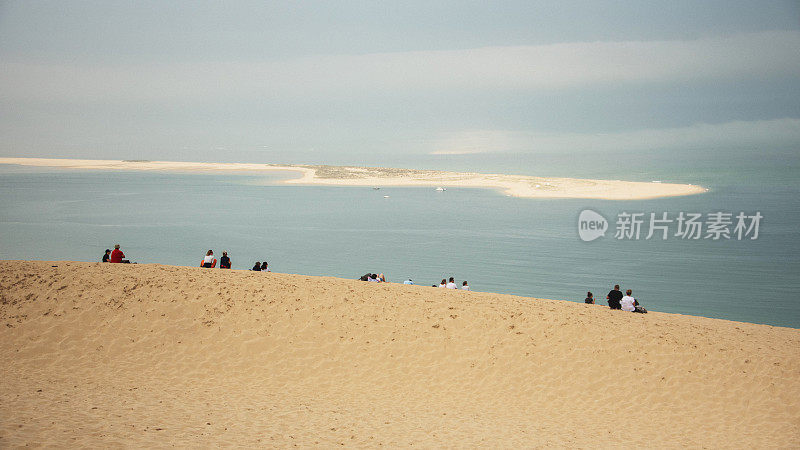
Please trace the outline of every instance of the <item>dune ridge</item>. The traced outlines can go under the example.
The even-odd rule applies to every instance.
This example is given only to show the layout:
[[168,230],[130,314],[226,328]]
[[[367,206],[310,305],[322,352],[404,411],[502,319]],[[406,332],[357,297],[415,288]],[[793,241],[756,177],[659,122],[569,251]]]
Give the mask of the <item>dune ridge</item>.
[[571,302],[311,276],[170,266],[0,260],[0,447],[35,446],[317,446],[667,447],[796,447],[800,446],[800,330],[654,312],[642,315]]

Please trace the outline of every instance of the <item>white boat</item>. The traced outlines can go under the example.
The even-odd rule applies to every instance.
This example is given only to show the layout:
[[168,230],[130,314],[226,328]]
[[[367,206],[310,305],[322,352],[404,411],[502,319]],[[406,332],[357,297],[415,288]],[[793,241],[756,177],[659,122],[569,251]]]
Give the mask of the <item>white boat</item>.
[[446,191],[446,188],[442,187],[438,187],[437,186],[436,191]]
[[389,198],[389,196],[388,195],[384,195],[383,198]]

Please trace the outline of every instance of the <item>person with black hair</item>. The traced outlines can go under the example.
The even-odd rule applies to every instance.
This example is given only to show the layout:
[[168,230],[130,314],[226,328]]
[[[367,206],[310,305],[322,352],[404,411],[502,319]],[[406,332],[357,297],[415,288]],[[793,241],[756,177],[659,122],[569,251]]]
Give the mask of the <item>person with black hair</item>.
[[621,309],[620,301],[623,297],[622,293],[619,289],[619,285],[615,285],[613,289],[609,293],[607,296],[608,304],[611,309],[617,309],[617,310]]
[[226,251],[223,251],[222,256],[220,259],[220,268],[223,269],[231,269],[231,261],[229,257],[228,256]]

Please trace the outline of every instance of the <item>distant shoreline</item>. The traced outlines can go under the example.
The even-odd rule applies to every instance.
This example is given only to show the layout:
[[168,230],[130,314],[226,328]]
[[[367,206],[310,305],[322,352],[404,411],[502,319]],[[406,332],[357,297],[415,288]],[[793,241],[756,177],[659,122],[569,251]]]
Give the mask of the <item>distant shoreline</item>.
[[276,165],[272,164],[181,162],[137,160],[97,160],[30,158],[0,158],[0,164],[73,169],[151,171],[182,172],[273,172],[279,171],[300,173],[300,177],[282,181],[283,184],[380,187],[389,186],[414,186],[480,188],[500,190],[506,195],[523,198],[560,198],[618,200],[636,200],[693,195],[707,192],[706,188],[696,185],[653,182],[637,182],[617,180],[603,180],[495,174],[467,173],[427,170],[317,165]]

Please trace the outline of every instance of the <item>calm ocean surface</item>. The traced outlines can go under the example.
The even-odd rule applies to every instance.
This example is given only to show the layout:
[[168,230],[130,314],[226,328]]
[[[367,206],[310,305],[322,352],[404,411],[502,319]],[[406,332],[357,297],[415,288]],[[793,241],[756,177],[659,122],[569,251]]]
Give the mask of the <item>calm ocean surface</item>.
[[[54,170],[0,165],[0,259],[99,261],[104,250],[119,242],[128,257],[135,262],[196,266],[207,249],[229,252],[235,269],[249,269],[255,261],[268,260],[273,271],[355,278],[367,272],[384,272],[389,280],[399,282],[410,277],[418,284],[430,286],[445,277],[468,280],[473,290],[582,301],[588,289],[602,302],[613,283],[630,289],[647,309],[800,328],[800,168],[798,151],[764,153],[730,151],[709,156],[664,154],[551,157],[479,156],[437,157],[412,163],[404,160],[359,162],[366,165],[636,180],[658,180],[701,184],[712,189],[705,195],[644,201],[538,200],[512,198],[490,190],[449,188],[445,193],[428,188],[384,188],[289,186],[275,185],[278,179],[260,176]],[[618,212],[671,213],[760,212],[763,216],[757,240],[645,240],[647,220],[640,241],[613,239]],[[605,237],[589,243],[578,239],[577,216],[588,207],[608,218],[611,228]],[[326,161],[332,164],[349,164],[345,161]]]

